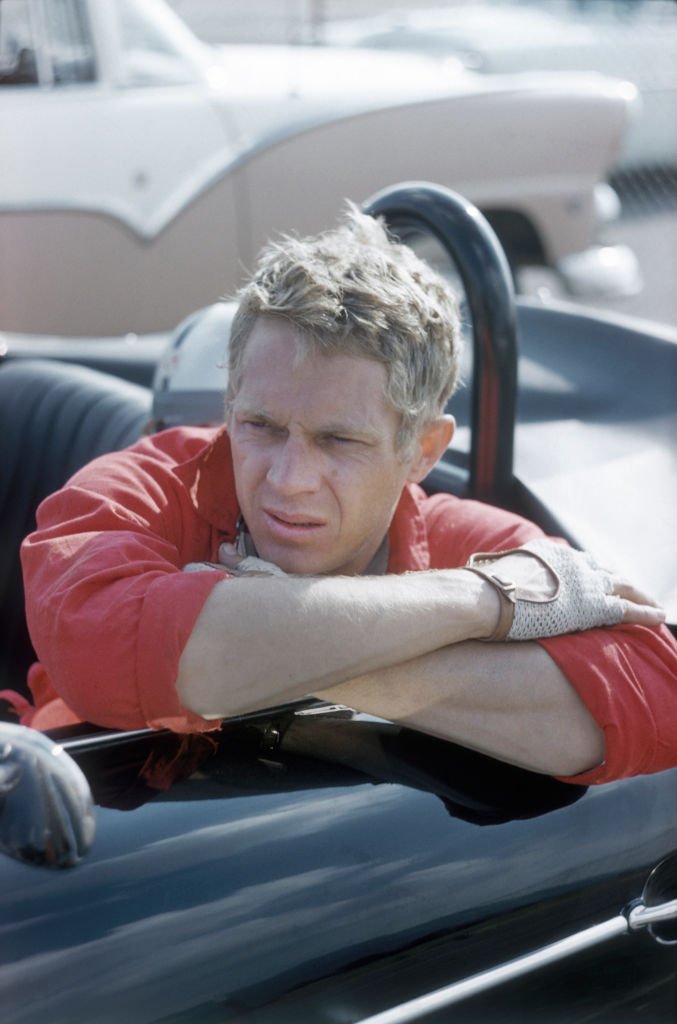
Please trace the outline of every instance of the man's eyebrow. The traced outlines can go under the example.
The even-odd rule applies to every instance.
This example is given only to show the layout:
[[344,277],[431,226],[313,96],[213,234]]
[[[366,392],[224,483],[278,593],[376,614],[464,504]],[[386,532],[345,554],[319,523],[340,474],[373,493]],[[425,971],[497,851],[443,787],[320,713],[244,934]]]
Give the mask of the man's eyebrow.
[[237,409],[238,416],[243,417],[257,418],[273,423],[275,418],[256,403],[240,405]]

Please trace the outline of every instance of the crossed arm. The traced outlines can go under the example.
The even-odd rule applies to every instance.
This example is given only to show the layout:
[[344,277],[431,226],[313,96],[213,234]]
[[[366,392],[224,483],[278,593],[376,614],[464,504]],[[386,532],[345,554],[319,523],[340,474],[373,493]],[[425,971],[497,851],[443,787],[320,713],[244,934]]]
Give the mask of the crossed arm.
[[600,764],[604,759],[604,736],[600,729],[561,670],[537,643],[514,645],[464,642],[325,690],[319,697],[399,722],[522,767],[558,776],[575,776]]
[[[177,686],[183,706],[205,717],[224,717],[311,694],[416,727],[530,769],[558,775],[574,775],[596,766],[604,759],[603,734],[560,669],[536,643],[490,644],[477,642],[493,633],[499,612],[499,596],[489,583],[465,570],[438,570],[373,578],[246,576],[218,584],[205,604],[181,657]],[[624,620],[652,625],[661,620],[661,614],[644,596],[620,580],[614,590],[625,599]],[[512,576],[534,569],[507,556],[506,567]]]

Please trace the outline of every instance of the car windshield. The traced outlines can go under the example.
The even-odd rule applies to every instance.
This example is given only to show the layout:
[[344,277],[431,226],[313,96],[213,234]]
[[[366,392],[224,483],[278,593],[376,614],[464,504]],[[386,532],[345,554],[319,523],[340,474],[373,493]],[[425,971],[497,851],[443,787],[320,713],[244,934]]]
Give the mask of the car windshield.
[[183,31],[183,25],[175,23],[171,12],[151,4],[147,6],[138,4],[137,0],[118,0],[120,63],[118,83],[126,87],[183,84],[194,81],[198,78],[196,44],[192,37]]
[[27,5],[20,0],[1,0],[0,5],[0,83],[10,85],[37,84],[38,79],[30,11]]
[[86,13],[82,0],[55,0],[39,5],[30,5],[24,0],[0,0],[0,83],[7,85],[63,85],[93,81],[95,77],[95,63]]

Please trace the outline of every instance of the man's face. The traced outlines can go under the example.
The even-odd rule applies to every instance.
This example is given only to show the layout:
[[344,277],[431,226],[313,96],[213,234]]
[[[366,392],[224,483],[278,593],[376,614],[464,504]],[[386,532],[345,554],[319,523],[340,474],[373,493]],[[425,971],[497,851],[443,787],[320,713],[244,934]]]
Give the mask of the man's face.
[[298,359],[295,329],[283,318],[259,317],[246,346],[240,387],[233,403],[229,422],[237,497],[259,556],[294,574],[357,574],[365,570],[384,538],[405,482],[415,473],[415,457],[404,462],[394,445],[400,417],[383,396],[387,369],[380,363],[359,357],[339,355],[330,357],[310,351]]

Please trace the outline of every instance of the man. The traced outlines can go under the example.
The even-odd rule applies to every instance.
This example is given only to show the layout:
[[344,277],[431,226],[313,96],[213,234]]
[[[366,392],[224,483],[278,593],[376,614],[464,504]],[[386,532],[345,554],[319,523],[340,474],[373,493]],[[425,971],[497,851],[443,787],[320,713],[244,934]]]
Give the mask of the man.
[[[90,464],[40,507],[37,531],[23,545],[28,621],[41,662],[30,674],[38,711],[26,717],[37,727],[80,718],[113,727],[165,726],[184,733],[212,729],[219,719],[312,694],[399,721],[529,768],[588,783],[674,764],[676,647],[656,607],[629,584],[598,569],[586,556],[540,538],[538,528],[506,512],[441,494],[428,499],[418,485],[451,442],[455,421],[443,411],[455,385],[458,362],[458,315],[447,285],[405,247],[393,243],[378,223],[352,209],[340,228],[310,239],[287,239],[266,249],[241,299],[231,335],[225,429],[172,429]],[[515,551],[468,561],[474,553]]]

